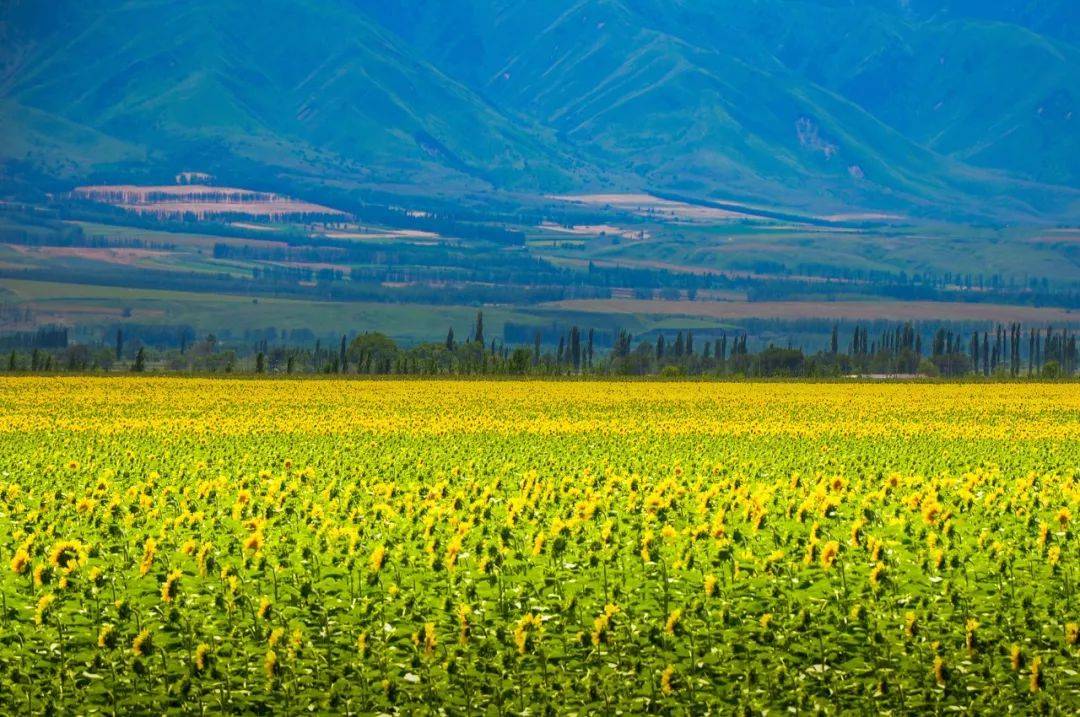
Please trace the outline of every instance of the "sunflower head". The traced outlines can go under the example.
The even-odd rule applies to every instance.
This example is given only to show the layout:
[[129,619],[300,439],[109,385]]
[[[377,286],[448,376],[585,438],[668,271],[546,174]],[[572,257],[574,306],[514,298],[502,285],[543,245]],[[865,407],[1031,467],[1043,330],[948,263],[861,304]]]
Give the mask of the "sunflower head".
[[54,544],[50,550],[49,558],[49,562],[54,568],[70,572],[86,559],[86,551],[84,546],[80,542],[73,540],[65,540]]

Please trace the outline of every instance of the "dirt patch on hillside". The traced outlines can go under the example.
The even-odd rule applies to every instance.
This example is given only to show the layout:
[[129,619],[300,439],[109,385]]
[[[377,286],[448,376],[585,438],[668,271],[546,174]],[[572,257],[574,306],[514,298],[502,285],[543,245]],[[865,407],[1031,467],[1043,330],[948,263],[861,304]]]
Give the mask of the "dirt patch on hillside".
[[540,228],[551,232],[582,237],[589,237],[612,236],[633,240],[649,239],[649,233],[645,231],[623,228],[607,224],[563,226],[552,222],[541,222]]
[[588,206],[610,207],[633,212],[640,215],[652,218],[691,221],[730,220],[746,218],[753,215],[718,208],[695,205],[683,202],[661,199],[650,194],[632,194],[552,195],[549,199]]
[[278,220],[293,216],[314,214],[325,215],[346,215],[339,210],[268,192],[262,192],[240,188],[203,185],[95,185],[78,187],[71,193],[76,197],[114,205],[131,212],[161,216],[179,216],[194,215],[200,219],[217,216],[242,215]]
[[387,239],[412,239],[435,240],[442,238],[437,233],[420,230],[407,230],[380,230],[360,231],[332,230],[325,232],[325,236],[331,238],[368,240]]

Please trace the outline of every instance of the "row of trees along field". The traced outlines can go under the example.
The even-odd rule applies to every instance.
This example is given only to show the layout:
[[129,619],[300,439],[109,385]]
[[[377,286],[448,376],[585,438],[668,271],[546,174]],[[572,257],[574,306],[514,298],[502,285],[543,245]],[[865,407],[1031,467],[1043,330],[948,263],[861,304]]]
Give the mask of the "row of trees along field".
[[7,371],[133,371],[362,374],[375,375],[650,375],[679,376],[814,377],[857,375],[887,375],[1031,377],[1057,378],[1074,376],[1080,363],[1075,333],[1051,327],[1025,327],[1015,323],[963,334],[942,327],[928,333],[910,323],[894,325],[872,336],[867,328],[857,324],[849,336],[841,337],[838,325],[833,325],[827,348],[810,353],[801,347],[767,344],[750,351],[746,332],[712,332],[696,335],[690,330],[636,337],[625,331],[612,335],[572,326],[551,343],[537,329],[531,343],[512,344],[486,337],[482,312],[478,312],[472,331],[460,341],[451,327],[444,340],[403,347],[381,332],[366,332],[328,345],[319,340],[303,346],[258,341],[246,351],[222,347],[216,336],[180,343],[180,348],[156,349],[141,343],[133,352],[127,352],[122,329],[116,332],[115,345],[68,343],[62,330],[45,330],[46,345],[27,349],[26,338],[7,338]]

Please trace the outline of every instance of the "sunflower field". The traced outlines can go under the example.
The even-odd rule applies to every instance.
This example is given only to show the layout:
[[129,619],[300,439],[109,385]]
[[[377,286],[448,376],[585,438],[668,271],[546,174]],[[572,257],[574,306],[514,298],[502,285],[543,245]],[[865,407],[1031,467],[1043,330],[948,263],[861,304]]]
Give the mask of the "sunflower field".
[[1080,386],[1062,383],[907,384],[297,380],[8,377],[0,386],[0,713],[576,714],[887,713],[1075,714],[1080,708]]

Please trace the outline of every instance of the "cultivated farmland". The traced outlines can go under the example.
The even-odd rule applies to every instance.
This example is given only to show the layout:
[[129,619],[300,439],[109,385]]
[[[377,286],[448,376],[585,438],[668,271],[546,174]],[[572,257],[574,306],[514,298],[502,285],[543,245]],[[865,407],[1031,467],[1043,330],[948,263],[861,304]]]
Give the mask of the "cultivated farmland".
[[1076,521],[1080,511],[1080,392],[1071,384],[901,385],[545,382],[0,378],[0,618],[0,711],[8,713],[257,711],[359,713],[715,712],[1074,712],[1080,704]]

